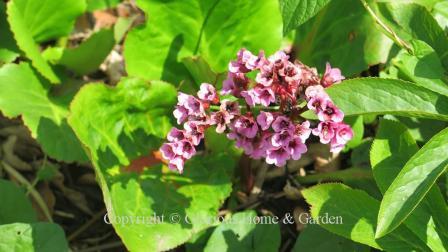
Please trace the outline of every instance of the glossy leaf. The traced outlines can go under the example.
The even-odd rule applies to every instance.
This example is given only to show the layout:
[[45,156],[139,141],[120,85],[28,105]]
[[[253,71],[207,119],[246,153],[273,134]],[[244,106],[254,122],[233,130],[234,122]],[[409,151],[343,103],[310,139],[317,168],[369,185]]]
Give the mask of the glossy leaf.
[[114,35],[114,31],[110,29],[103,29],[91,35],[87,40],[82,43],[77,47],[72,49],[66,49],[63,53],[61,58],[59,64],[63,65],[72,70],[76,73],[80,75],[88,74],[98,69],[101,64],[106,58],[109,54],[113,48],[115,44]]
[[213,232],[204,250],[205,252],[224,251],[278,251],[280,246],[281,241],[279,224],[255,224],[255,220],[257,216],[255,211],[250,210],[232,215],[230,219],[220,224]]
[[333,100],[339,107],[343,111],[346,116],[354,115],[373,114],[390,114],[404,116],[412,116],[425,118],[429,118],[448,121],[448,97],[442,96],[425,88],[420,87],[408,82],[399,80],[378,78],[359,78],[357,79],[351,79],[327,89],[327,91]]
[[425,42],[435,50],[446,69],[448,66],[448,37],[428,10],[424,7],[417,4],[402,4],[394,2],[392,3],[384,4],[382,3],[378,4],[378,8],[383,20],[403,39],[408,41],[415,40],[421,40]]
[[[382,193],[384,193],[390,185],[406,163],[419,149],[415,141],[405,126],[398,122],[389,120],[381,120],[379,126],[376,138],[372,145],[370,158],[375,179]],[[425,202],[433,206],[419,205],[404,223],[407,227],[419,237],[422,241],[426,241],[428,246],[434,251],[444,250],[443,237],[437,233],[437,229],[431,214],[430,208],[434,208],[436,204],[430,204],[438,199],[434,197],[426,197]],[[434,195],[442,196],[436,185],[432,190]],[[443,213],[443,208],[447,208],[442,206],[439,216],[433,216],[436,218],[446,218]]]
[[87,11],[93,11],[107,9],[112,8],[118,5],[121,1],[122,0],[87,0]]
[[0,58],[0,64],[12,62],[14,60],[18,57],[20,52],[16,44],[9,26],[7,22],[6,11],[6,5],[4,2],[0,2]]
[[[130,251],[158,251],[172,249],[184,243],[194,235],[215,224],[214,219],[221,204],[231,191],[230,173],[234,166],[234,160],[225,154],[199,156],[186,163],[184,173],[180,174],[170,171],[156,159],[138,166],[138,173],[129,171],[129,167],[137,160],[142,160],[159,147],[171,125],[171,112],[176,100],[176,89],[170,84],[159,81],[148,83],[139,79],[128,78],[123,80],[116,87],[111,88],[101,84],[90,84],[82,88],[71,105],[71,116],[69,121],[77,135],[89,150],[108,210],[108,214],[117,233]],[[130,223],[125,225],[113,220],[118,216],[152,217],[157,223]],[[171,219],[175,216],[179,219]]]
[[[196,0],[154,1],[140,0],[136,2],[150,18],[144,26],[137,27],[128,34],[125,44],[125,52],[126,68],[129,75],[141,77],[148,79],[159,79],[178,84],[183,80],[189,80],[190,76],[181,61],[183,58],[200,54],[210,65],[213,71],[222,72],[226,70],[230,60],[236,58],[236,54],[239,49],[244,47],[256,53],[260,50],[265,50],[268,55],[279,49],[282,36],[281,17],[277,0],[256,1],[238,0],[204,1]],[[172,21],[176,19],[176,25],[173,25]]]
[[341,68],[343,75],[350,76],[367,69],[369,66],[386,62],[392,43],[377,27],[359,0],[333,0],[314,17],[304,24],[300,26],[296,33],[297,58],[309,65],[317,67],[319,69],[324,70],[326,62],[330,62],[332,66]]
[[[333,225],[327,221],[321,221],[319,225],[331,232],[360,243],[368,245],[374,248],[391,251],[410,251],[414,249],[421,251],[430,251],[425,244],[420,242],[410,231],[405,228],[398,229],[389,235],[379,239],[375,239],[376,218],[379,209],[380,203],[363,191],[352,189],[342,184],[329,183],[327,184],[322,184],[303,190],[302,194],[306,200],[311,206],[311,216],[315,219],[326,217],[329,218],[333,217]],[[342,220],[342,224],[334,224],[338,217]]]
[[364,252],[370,251],[370,248],[364,245],[351,241],[348,239],[328,231],[317,225],[307,225],[307,227],[302,231],[301,231],[292,251],[295,252],[325,252],[329,251],[338,252],[357,251],[359,252],[366,251]]
[[329,0],[280,0],[280,7],[282,12],[283,22],[283,33],[286,35],[292,30],[304,23],[318,13],[323,7],[331,1]]
[[67,102],[63,102],[57,97],[50,95],[50,84],[45,80],[38,76],[26,62],[19,65],[13,64],[7,64],[0,68],[0,100],[0,109],[5,116],[12,117],[21,116],[26,126],[30,129],[32,136],[36,138],[46,153],[52,157],[66,162],[81,161],[86,161],[87,159],[79,141],[76,137],[72,129],[67,125],[66,118],[68,114],[68,106]]
[[62,228],[56,224],[50,223],[35,223],[31,224],[17,223],[4,225],[0,225],[0,251],[23,251],[46,252],[54,252],[69,251],[68,245]]
[[376,237],[382,237],[393,230],[409,216],[422,200],[434,184],[438,177],[445,171],[448,164],[448,159],[446,155],[448,151],[448,129],[445,129],[436,135],[417,152],[406,164],[388,188],[384,195],[378,217],[378,225],[376,233]]
[[18,186],[11,182],[6,180],[0,179],[0,193],[2,201],[2,205],[0,208],[0,225],[8,224],[16,222],[22,222],[29,223],[37,221],[36,213],[32,207],[31,202],[27,197],[24,190]]

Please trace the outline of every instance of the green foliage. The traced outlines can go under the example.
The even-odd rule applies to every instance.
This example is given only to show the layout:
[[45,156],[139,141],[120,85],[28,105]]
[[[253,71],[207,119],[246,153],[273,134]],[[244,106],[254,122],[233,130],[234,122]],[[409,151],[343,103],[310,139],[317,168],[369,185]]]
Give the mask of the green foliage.
[[311,205],[311,214],[314,219],[323,218],[326,214],[335,218],[341,217],[343,224],[333,224],[326,222],[321,222],[321,226],[329,231],[360,243],[365,244],[378,249],[393,251],[409,251],[416,247],[420,251],[430,251],[428,247],[413,236],[408,229],[402,227],[398,229],[386,236],[378,239],[375,238],[375,231],[377,215],[381,203],[376,200],[363,191],[352,189],[342,184],[335,184],[329,183],[323,184],[303,190],[302,193],[307,202]]
[[[125,43],[125,50],[126,70],[131,75],[151,79],[160,79],[177,84],[184,80],[190,80],[189,73],[181,62],[183,58],[200,54],[210,65],[213,71],[221,72],[226,70],[229,60],[236,57],[237,51],[243,47],[253,51],[265,50],[268,55],[279,49],[282,33],[281,17],[277,0],[256,1],[238,0],[208,1],[191,0],[185,1],[178,0],[167,2],[158,0],[154,1],[140,0],[136,3],[143,9],[149,18],[145,25],[136,28],[129,33]],[[174,26],[172,20],[177,20]]]
[[[406,163],[419,149],[415,141],[405,126],[398,122],[387,120],[381,120],[375,140],[372,145],[370,158],[375,179],[383,194],[400,172],[402,168]],[[423,241],[427,241],[428,246],[434,251],[444,250],[441,236],[437,232],[436,227],[428,207],[424,205],[419,205],[412,213],[404,223],[412,231]],[[431,197],[427,197],[425,203],[432,202],[438,198]],[[433,187],[433,194],[437,194],[441,195],[437,187]],[[446,218],[443,213],[440,218]]]
[[0,39],[1,37],[0,44],[0,64],[4,63],[8,63],[11,62],[19,56],[19,50],[16,45],[8,23],[7,24],[6,11],[6,6],[4,2],[0,2]]
[[323,252],[332,251],[336,252],[359,251],[359,252],[366,251],[370,251],[368,247],[364,245],[350,241],[350,240],[330,232],[322,228],[318,225],[308,225],[300,234],[296,242],[292,251],[295,252]]
[[297,32],[295,45],[299,48],[297,57],[306,64],[318,67],[323,70],[326,62],[329,62],[335,67],[341,68],[342,72],[345,76],[351,76],[367,69],[368,66],[380,63],[384,63],[387,59],[392,42],[377,28],[369,15],[365,10],[359,0],[333,0],[320,12],[313,18],[298,28]]
[[107,9],[112,8],[119,4],[122,1],[120,0],[87,0],[87,11],[93,11]]
[[98,69],[100,65],[106,58],[113,48],[115,44],[114,35],[114,31],[111,29],[103,29],[93,34],[85,41],[77,47],[72,49],[65,49],[60,59],[59,64],[63,65],[72,70],[77,74],[82,75],[90,73]]
[[292,30],[296,28],[300,25],[304,23],[309,19],[315,15],[324,7],[331,1],[329,0],[280,0],[280,7],[282,12],[283,24],[283,31],[284,35],[288,34]]
[[378,216],[377,236],[381,237],[395,229],[400,223],[404,221],[415,208],[422,200],[436,181],[439,176],[445,171],[448,164],[448,160],[446,153],[448,150],[448,129],[445,129],[435,136],[418,151],[405,165],[385,192],[384,196]]
[[[231,192],[230,173],[234,165],[233,159],[221,154],[197,157],[187,164],[184,175],[168,171],[165,166],[148,164],[143,166],[141,174],[126,172],[126,167],[138,158],[144,157],[159,146],[161,139],[165,136],[171,125],[169,114],[175,102],[176,91],[172,85],[158,81],[148,83],[142,80],[129,78],[124,80],[116,88],[110,88],[102,84],[91,84],[83,87],[74,100],[71,107],[72,114],[69,121],[78,136],[88,149],[104,194],[110,217],[133,216],[166,216],[162,223],[150,225],[134,223],[126,225],[114,223],[115,229],[129,249],[133,251],[157,251],[171,249],[185,242],[195,234],[213,225],[212,219],[216,216],[219,206]],[[179,218],[177,223],[169,218],[177,214]]]
[[448,97],[441,96],[427,89],[420,87],[409,82],[399,80],[376,78],[359,78],[345,81],[341,84],[335,85],[326,90],[338,107],[343,111],[346,116],[366,114],[389,114],[405,116],[410,116],[426,118],[430,118],[447,121],[448,119]]
[[2,195],[2,206],[0,209],[0,226],[6,224],[10,224],[16,222],[36,222],[37,220],[36,214],[33,209],[30,202],[25,194],[23,190],[13,183],[6,180],[0,179],[0,195]]
[[257,213],[254,211],[246,211],[232,215],[230,219],[220,224],[213,232],[205,247],[204,251],[208,252],[215,251],[278,251],[281,240],[279,226],[278,224],[255,224]]
[[7,64],[0,68],[0,88],[2,91],[0,94],[0,109],[5,116],[12,117],[21,116],[26,126],[30,129],[32,136],[36,138],[42,146],[46,153],[57,159],[69,162],[78,161],[86,161],[87,159],[79,141],[76,137],[71,128],[67,125],[66,118],[68,114],[68,104],[64,101],[64,97],[56,97],[51,94],[50,89],[51,85],[45,80],[37,76],[28,63],[22,63],[20,64]]
[[60,226],[50,223],[36,223],[32,224],[18,223],[3,225],[0,226],[0,251],[24,251],[47,252],[54,252],[69,251],[68,245],[64,236],[64,232]]

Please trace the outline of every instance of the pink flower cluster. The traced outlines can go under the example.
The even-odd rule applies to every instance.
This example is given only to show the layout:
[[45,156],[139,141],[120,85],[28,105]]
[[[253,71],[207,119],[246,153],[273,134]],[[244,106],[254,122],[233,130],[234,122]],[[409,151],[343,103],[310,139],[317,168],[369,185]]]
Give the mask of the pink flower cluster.
[[[265,158],[266,162],[278,166],[284,166],[289,159],[298,160],[307,150],[305,143],[312,133],[320,138],[321,143],[330,144],[332,152],[340,151],[353,136],[352,128],[343,122],[344,114],[335,105],[326,93],[324,89],[344,79],[339,69],[333,68],[327,63],[325,73],[320,77],[315,69],[307,66],[298,61],[293,63],[285,53],[280,51],[267,58],[262,51],[257,57],[247,50],[243,49],[238,52],[237,60],[230,62],[228,75],[223,84],[221,95],[232,95],[232,99],[221,99],[212,84],[202,83],[196,97],[179,92],[177,105],[173,113],[179,124],[183,124],[183,130],[173,128],[168,135],[168,142],[162,145],[160,149],[163,157],[168,160],[170,168],[182,172],[185,161],[195,155],[196,148],[204,137],[205,130],[214,124],[217,133],[226,133],[229,139],[235,140],[236,146],[243,149],[246,154],[255,159]],[[301,113],[308,109],[315,112],[319,120],[316,127],[311,128],[312,123],[301,117]],[[247,74],[256,70],[256,76],[255,81],[249,78]],[[305,101],[306,105],[300,106]]]

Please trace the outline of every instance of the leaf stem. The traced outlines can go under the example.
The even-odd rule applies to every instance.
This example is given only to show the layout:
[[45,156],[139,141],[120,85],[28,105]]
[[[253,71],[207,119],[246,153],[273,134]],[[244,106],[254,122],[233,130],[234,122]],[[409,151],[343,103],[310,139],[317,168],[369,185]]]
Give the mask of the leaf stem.
[[414,54],[413,51],[412,47],[411,47],[402,39],[389,27],[381,20],[371,8],[365,0],[360,0],[363,5],[370,15],[376,22],[379,25],[386,31],[399,46],[406,49],[410,54]]
[[49,222],[53,222],[50,212],[45,202],[41,196],[26,178],[25,178],[18,172],[12,167],[6,163],[2,161],[1,164],[4,169],[9,175],[13,177],[20,183],[26,186],[27,190],[29,190],[30,193],[43,212],[46,218],[47,218]]

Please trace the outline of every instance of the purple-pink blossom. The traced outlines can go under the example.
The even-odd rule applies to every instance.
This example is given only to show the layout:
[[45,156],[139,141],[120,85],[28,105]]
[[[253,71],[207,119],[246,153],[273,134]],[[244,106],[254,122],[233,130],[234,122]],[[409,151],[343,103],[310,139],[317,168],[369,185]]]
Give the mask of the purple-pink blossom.
[[330,64],[327,61],[326,65],[326,69],[325,72],[322,77],[321,82],[322,86],[327,87],[340,82],[345,78],[341,73],[340,69],[336,68],[332,68]]

